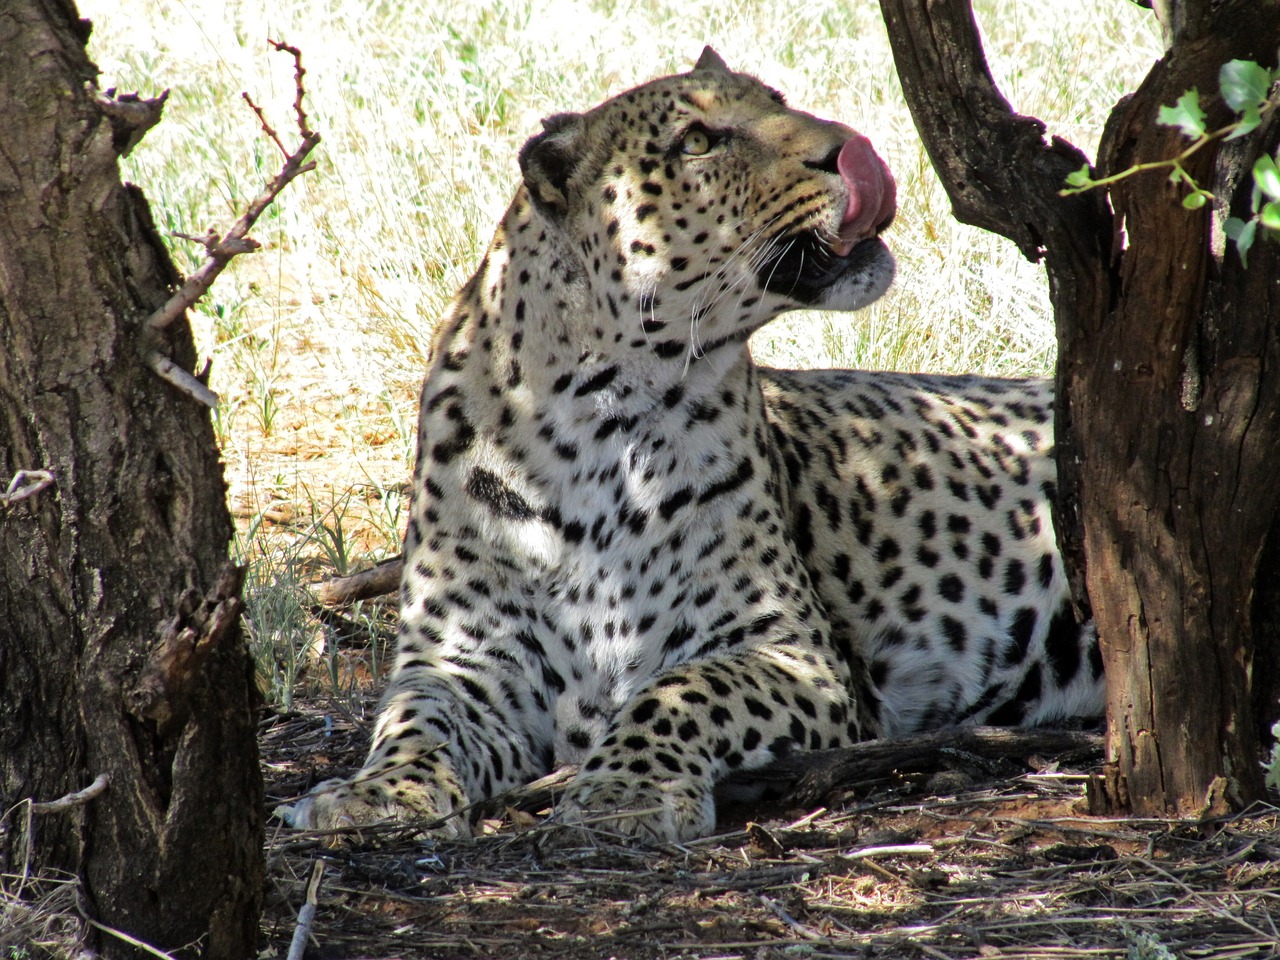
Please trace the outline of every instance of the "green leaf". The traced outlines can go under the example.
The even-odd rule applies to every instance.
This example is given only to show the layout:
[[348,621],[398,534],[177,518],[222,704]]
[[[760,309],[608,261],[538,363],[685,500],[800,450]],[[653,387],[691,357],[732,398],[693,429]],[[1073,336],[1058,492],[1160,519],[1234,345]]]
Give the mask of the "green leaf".
[[1250,106],[1256,106],[1266,99],[1271,82],[1270,72],[1255,62],[1242,60],[1232,60],[1221,67],[1219,77],[1221,91],[1223,98],[1232,109],[1239,112]]
[[1261,122],[1261,114],[1259,109],[1255,104],[1245,107],[1240,113],[1240,119],[1233,125],[1234,129],[1226,139],[1230,140],[1245,136],[1259,126]]
[[1069,174],[1066,178],[1066,184],[1071,187],[1085,188],[1089,186],[1092,182],[1090,166],[1086,163],[1079,169]]
[[1247,254],[1254,240],[1257,224],[1257,220],[1246,221],[1233,217],[1227,220],[1224,226],[1226,234],[1236,245],[1242,266],[1247,267]]
[[1161,106],[1158,113],[1157,122],[1163,125],[1179,127],[1187,137],[1194,139],[1204,135],[1206,128],[1205,123],[1206,117],[1199,105],[1199,94],[1195,87],[1184,93],[1178,100],[1175,106]]
[[1256,184],[1271,201],[1280,200],[1280,170],[1275,161],[1271,156],[1264,154],[1258,158],[1253,167],[1253,176]]
[[1182,201],[1182,206],[1189,210],[1201,209],[1205,204],[1210,195],[1200,191],[1187,194]]
[[1280,231],[1280,201],[1273,201],[1266,204],[1262,209],[1260,213],[1259,220],[1263,226],[1272,231]]

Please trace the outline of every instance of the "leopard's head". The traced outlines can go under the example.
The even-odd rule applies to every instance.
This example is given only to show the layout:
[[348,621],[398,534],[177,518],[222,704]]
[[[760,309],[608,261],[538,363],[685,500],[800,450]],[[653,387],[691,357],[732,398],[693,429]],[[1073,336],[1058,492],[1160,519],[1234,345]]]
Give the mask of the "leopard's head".
[[846,126],[788,107],[781,94],[751,76],[732,72],[709,46],[692,71],[641,85],[585,113],[553,115],[519,153],[524,182],[536,213],[560,249],[576,259],[574,274],[585,278],[599,313],[617,326],[609,338],[629,347],[673,355],[741,341],[776,314],[794,308],[857,309],[880,297],[892,280],[895,262],[879,236],[895,216],[895,180],[865,138]]

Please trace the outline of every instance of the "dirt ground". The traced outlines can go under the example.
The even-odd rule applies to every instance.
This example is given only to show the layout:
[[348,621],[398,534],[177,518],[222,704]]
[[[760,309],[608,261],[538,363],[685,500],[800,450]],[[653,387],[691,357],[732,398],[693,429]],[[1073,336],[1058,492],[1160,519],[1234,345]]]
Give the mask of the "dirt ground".
[[[1041,760],[991,763],[958,753],[931,774],[901,774],[837,789],[816,809],[791,806],[721,807],[721,834],[695,842],[654,846],[620,843],[607,836],[567,845],[561,832],[541,822],[540,810],[500,809],[474,840],[436,842],[403,827],[345,836],[340,843],[273,824],[268,843],[269,867],[264,955],[284,958],[314,877],[314,917],[307,958],[563,958],[567,960],[842,958],[1024,958],[1028,960],[1218,960],[1280,957],[1280,808],[1263,806],[1241,816],[1203,824],[1095,818],[1081,813],[1088,762],[1074,769]],[[264,719],[262,745],[269,800],[288,800],[318,780],[359,766],[367,725],[347,711],[309,703],[304,709]]]

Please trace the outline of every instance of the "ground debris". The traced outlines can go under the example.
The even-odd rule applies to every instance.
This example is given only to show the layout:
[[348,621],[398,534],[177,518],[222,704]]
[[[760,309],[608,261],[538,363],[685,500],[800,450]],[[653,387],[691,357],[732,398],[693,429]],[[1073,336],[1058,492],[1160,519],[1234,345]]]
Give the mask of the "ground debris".
[[[272,892],[264,922],[266,956],[284,957],[314,857],[328,858],[328,875],[313,926],[313,957],[455,958],[478,957],[649,960],[686,957],[754,960],[891,957],[1105,960],[1144,956],[1213,960],[1280,957],[1280,869],[1280,808],[1264,807],[1210,824],[1089,817],[1082,811],[1087,769],[980,779],[945,797],[928,791],[929,779],[909,774],[880,780],[866,792],[837,791],[840,804],[808,811],[784,806],[723,807],[721,835],[685,844],[644,847],[599,838],[591,847],[548,843],[550,830],[515,811],[485,822],[486,834],[467,841],[435,842],[404,826],[364,832],[336,849],[323,838],[281,829],[268,843]],[[359,766],[364,738],[360,717],[320,706],[264,723],[263,748],[269,794],[282,802],[323,777],[342,775]]]

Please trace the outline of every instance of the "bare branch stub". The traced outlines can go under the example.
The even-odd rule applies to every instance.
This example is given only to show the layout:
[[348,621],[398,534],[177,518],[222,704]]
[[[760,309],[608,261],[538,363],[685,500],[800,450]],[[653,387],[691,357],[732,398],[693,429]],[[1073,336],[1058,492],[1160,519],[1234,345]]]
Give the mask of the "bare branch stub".
[[42,802],[32,802],[31,807],[32,812],[38,814],[45,814],[65,812],[86,804],[104,792],[110,786],[110,774],[103,773],[98,775],[91,784],[81,790],[70,793],[55,800]]
[[167,88],[156,98],[145,99],[136,94],[122,94],[117,96],[114,88],[103,91],[88,85],[93,101],[107,117],[112,129],[112,147],[120,157],[127,156],[149,130],[159,122],[170,92]]
[[52,471],[45,470],[19,470],[12,479],[5,491],[0,493],[0,507],[6,507],[35,495],[55,483],[56,479]]
[[218,406],[219,396],[193,374],[187,371],[159,352],[154,350],[147,353],[146,362],[153,371],[180,391],[212,409]]
[[232,227],[221,238],[213,230],[198,240],[206,247],[207,259],[163,305],[147,319],[147,326],[153,330],[162,330],[201,298],[234,256],[258,249],[259,245],[246,235],[281,191],[296,177],[315,168],[315,163],[306,159],[321,140],[321,136],[310,128],[302,104],[305,93],[300,50],[289,45],[270,41],[274,48],[294,55],[296,84],[295,113],[301,141],[293,151],[287,150],[276,132],[267,121],[262,110],[245,94],[245,99],[258,117],[264,131],[283,152],[285,160],[280,170],[250,204]]
[[204,598],[191,589],[179,601],[177,614],[162,626],[160,639],[141,678],[127,696],[130,711],[136,716],[151,719],[162,732],[174,729],[186,718],[188,706],[187,698],[193,680],[203,663],[239,620],[243,607],[241,596],[246,568],[228,563],[220,570],[217,581]]

